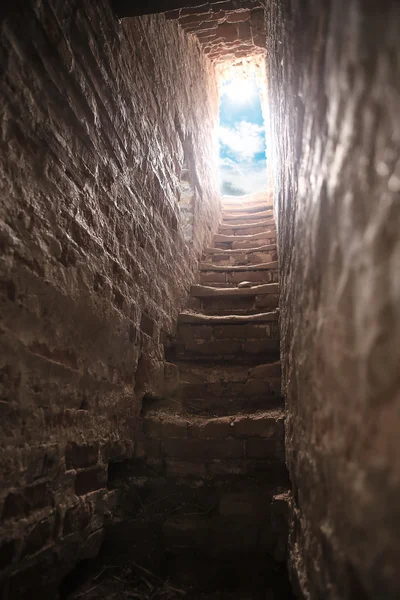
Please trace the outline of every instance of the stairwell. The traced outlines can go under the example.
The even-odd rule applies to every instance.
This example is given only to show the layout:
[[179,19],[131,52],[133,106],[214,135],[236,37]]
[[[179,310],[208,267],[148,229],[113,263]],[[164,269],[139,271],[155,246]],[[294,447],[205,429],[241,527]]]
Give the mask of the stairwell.
[[[200,269],[200,284],[192,286],[188,309],[179,315],[176,336],[167,351],[165,398],[146,398],[142,410],[142,472],[138,472],[138,464],[124,472],[118,467],[114,483],[115,487],[125,487],[124,507],[137,515],[135,525],[140,542],[139,554],[150,554],[158,543],[161,555],[170,557],[169,575],[203,569],[204,562],[214,565],[215,574],[208,569],[202,571],[201,579],[215,579],[237,567],[250,560],[253,576],[258,564],[263,577],[279,570],[285,559],[287,537],[288,477],[285,464],[284,431],[284,408],[281,390],[279,351],[279,301],[276,232],[270,196],[265,194],[236,200],[224,199],[222,221],[212,247],[205,250]],[[145,547],[150,524],[157,539]],[[120,532],[128,526],[123,522]]]

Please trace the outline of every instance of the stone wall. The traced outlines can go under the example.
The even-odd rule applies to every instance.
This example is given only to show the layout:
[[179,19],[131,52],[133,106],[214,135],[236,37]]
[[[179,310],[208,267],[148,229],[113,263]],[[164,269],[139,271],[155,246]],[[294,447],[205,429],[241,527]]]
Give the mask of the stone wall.
[[293,517],[290,544],[292,576],[306,597],[316,599],[384,598],[393,600],[400,596],[398,561],[400,554],[400,385],[399,376],[400,352],[400,147],[399,42],[400,4],[394,0],[373,1],[269,0],[267,14],[272,143],[274,147],[280,256],[282,352],[284,390],[287,396],[287,456],[293,487]]
[[[53,586],[79,561],[94,556],[101,545],[104,521],[114,502],[113,493],[107,491],[108,465],[134,454],[135,431],[142,395],[161,393],[164,373],[164,342],[168,337],[195,273],[200,250],[209,242],[220,217],[216,172],[218,97],[213,67],[201,53],[196,38],[189,38],[177,24],[160,16],[118,22],[106,2],[31,2],[15,4],[13,13],[2,23],[1,144],[2,149],[0,216],[1,277],[0,452],[1,489],[0,496],[1,579],[7,598],[32,598],[37,585],[41,587],[41,598],[55,597]],[[191,243],[185,243],[178,204],[181,172],[185,161],[196,192]]]
[[243,58],[258,55],[264,55],[266,35],[265,28],[264,7],[261,0],[228,0],[220,2],[205,4],[168,11],[165,16],[169,19],[176,19],[185,31],[196,36],[201,44],[203,51],[214,61],[218,63],[237,61]]

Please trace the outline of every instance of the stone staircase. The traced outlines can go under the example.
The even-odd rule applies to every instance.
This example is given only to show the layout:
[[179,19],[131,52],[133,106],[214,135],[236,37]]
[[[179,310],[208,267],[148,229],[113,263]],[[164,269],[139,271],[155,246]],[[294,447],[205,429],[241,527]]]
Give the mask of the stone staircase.
[[165,398],[145,403],[143,410],[142,473],[125,474],[135,492],[126,494],[125,505],[146,519],[158,522],[158,533],[164,552],[176,557],[193,553],[197,561],[202,557],[214,561],[240,561],[252,555],[282,562],[285,557],[288,477],[285,465],[283,401],[280,390],[278,303],[279,297],[275,223],[271,206],[267,196],[260,200],[224,204],[222,222],[212,248],[206,249],[200,269],[200,284],[192,286],[188,310],[179,315],[176,338],[167,351],[166,384]]

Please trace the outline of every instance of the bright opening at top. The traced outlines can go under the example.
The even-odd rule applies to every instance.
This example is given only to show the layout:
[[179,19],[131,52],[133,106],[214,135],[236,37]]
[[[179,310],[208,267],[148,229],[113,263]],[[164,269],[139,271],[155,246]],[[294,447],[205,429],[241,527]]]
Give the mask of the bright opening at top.
[[221,190],[223,195],[244,195],[266,189],[267,178],[266,163],[266,140],[260,93],[256,78],[235,78],[223,83],[221,91],[219,140],[220,140],[220,162]]

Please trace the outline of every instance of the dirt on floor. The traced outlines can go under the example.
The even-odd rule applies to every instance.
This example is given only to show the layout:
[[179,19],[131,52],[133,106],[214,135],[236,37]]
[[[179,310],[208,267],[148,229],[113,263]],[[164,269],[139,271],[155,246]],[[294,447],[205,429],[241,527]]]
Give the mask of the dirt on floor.
[[[124,558],[122,565],[120,559],[96,569],[89,567],[91,574],[82,584],[82,574],[78,575],[73,582],[67,582],[63,596],[64,600],[125,600],[129,599],[148,600],[255,600],[289,600],[293,599],[286,573],[283,568],[266,566],[265,571],[260,564],[254,564],[254,570],[247,565],[241,570],[235,565],[225,565],[211,574],[205,565],[191,565],[184,560],[175,565],[174,578],[162,576],[128,558]],[[204,571],[202,578],[201,574],[202,567]]]

